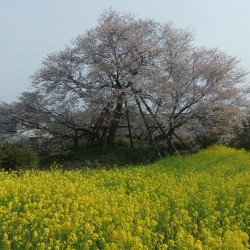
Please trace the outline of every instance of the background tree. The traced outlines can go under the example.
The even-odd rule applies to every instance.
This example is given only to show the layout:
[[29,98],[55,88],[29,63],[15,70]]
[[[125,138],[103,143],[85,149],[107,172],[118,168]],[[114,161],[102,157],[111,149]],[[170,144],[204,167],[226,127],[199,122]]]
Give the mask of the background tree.
[[8,119],[22,126],[22,132],[27,131],[31,129],[36,138],[43,138],[50,139],[50,143],[55,147],[54,141],[62,146],[67,142],[73,142],[74,149],[78,149],[79,145],[79,140],[87,134],[92,132],[88,128],[90,122],[88,119],[89,115],[87,110],[83,110],[82,108],[77,106],[77,103],[73,101],[67,103],[66,99],[59,102],[49,95],[45,96],[35,92],[30,93],[26,92],[19,98],[20,101],[8,106]]

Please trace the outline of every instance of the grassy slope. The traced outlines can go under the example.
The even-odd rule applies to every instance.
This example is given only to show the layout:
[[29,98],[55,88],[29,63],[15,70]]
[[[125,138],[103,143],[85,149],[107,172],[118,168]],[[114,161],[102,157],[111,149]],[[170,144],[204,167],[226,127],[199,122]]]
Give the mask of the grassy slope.
[[[249,249],[250,219],[250,154],[244,151],[223,147],[216,146],[191,156],[167,158],[151,165],[134,167],[125,167],[109,170],[66,171],[28,172],[18,177],[4,173],[0,174],[0,228],[0,245],[6,245],[9,241],[13,249],[20,244],[32,244],[33,249],[42,249],[43,243],[46,247],[50,246],[55,250],[57,245],[62,248],[66,245],[76,249],[137,249],[199,249]],[[16,234],[20,237],[19,244]]]

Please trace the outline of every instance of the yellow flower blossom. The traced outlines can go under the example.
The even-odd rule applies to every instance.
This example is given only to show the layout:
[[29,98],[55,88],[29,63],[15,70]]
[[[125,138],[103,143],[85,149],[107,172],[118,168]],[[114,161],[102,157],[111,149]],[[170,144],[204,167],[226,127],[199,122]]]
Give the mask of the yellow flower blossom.
[[250,189],[250,154],[244,151],[220,146],[215,146],[194,155],[185,157],[170,157],[148,166],[127,167],[110,170],[64,171],[55,168],[51,171],[30,171],[19,173],[12,173],[0,172],[0,245],[4,250],[11,249],[56,249],[152,249],[250,249],[249,242],[250,229],[249,225]]

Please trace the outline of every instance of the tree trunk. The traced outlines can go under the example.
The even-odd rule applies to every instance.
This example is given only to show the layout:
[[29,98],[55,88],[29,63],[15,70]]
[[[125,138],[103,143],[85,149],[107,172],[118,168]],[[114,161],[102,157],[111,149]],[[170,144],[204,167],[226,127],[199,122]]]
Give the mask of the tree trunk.
[[79,149],[79,143],[78,132],[79,131],[75,130],[75,134],[73,138],[74,143],[73,147],[75,151],[78,151]]
[[116,107],[114,111],[114,114],[112,119],[110,123],[110,126],[108,135],[107,140],[107,144],[112,145],[114,144],[114,140],[117,132],[120,119],[122,115],[121,112],[122,114],[123,103],[125,94],[123,92],[118,98],[117,100]]
[[105,128],[104,127],[101,139],[102,148],[105,149],[107,142],[107,136],[108,130],[109,129]]
[[132,133],[131,130],[130,121],[129,112],[127,104],[127,100],[125,100],[126,115],[128,127],[129,132],[130,146],[132,149],[133,147]]
[[172,136],[174,133],[174,128],[171,128],[171,126],[166,134],[166,132],[162,126],[158,121],[154,115],[151,109],[142,96],[141,99],[146,108],[152,116],[156,122],[158,126],[161,131],[162,135],[162,137],[166,139],[168,144],[168,149],[169,153],[171,149],[171,146],[178,155],[179,155],[179,154],[178,150],[177,150],[172,142]]
[[99,135],[99,130],[109,112],[109,108],[112,102],[113,101],[109,101],[108,103],[103,109],[100,115],[99,116],[99,117],[93,128],[92,134],[89,138],[87,142],[87,146],[93,146],[94,143],[97,138],[100,144],[101,139]]
[[157,145],[156,144],[151,132],[149,126],[147,122],[141,106],[140,102],[137,97],[135,94],[135,96],[136,102],[142,117],[145,125],[147,129],[150,139],[151,143],[152,142],[157,154],[160,160],[162,157],[159,150]]

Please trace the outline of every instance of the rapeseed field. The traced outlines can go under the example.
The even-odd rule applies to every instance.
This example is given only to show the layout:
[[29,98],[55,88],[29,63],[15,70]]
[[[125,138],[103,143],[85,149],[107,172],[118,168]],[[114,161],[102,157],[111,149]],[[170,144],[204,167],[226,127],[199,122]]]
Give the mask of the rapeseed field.
[[233,250],[250,249],[249,241],[250,227],[250,154],[244,151],[221,146],[214,146],[191,156],[170,157],[148,166],[135,166],[103,170],[65,171],[58,169],[47,171],[29,171],[18,173],[12,173],[0,172],[0,249],[86,249],[138,249],[223,249]]

